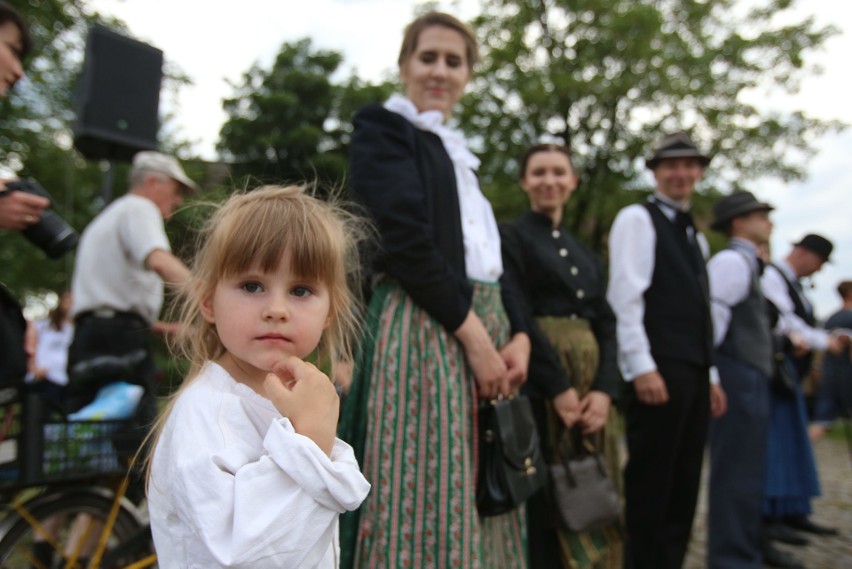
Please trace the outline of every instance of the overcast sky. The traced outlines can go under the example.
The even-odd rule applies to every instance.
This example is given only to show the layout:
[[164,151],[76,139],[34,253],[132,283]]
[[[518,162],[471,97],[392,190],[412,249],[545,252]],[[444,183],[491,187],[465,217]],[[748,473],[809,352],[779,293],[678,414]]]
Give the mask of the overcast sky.
[[[227,81],[237,83],[253,63],[270,64],[283,42],[310,37],[316,48],[336,50],[344,54],[343,74],[355,71],[362,78],[375,81],[393,72],[404,25],[411,19],[418,1],[408,0],[211,0],[90,0],[91,7],[124,20],[135,37],[163,50],[167,60],[179,66],[195,83],[179,92],[177,121],[182,137],[197,142],[195,149],[203,158],[215,159],[214,145],[225,117],[220,101],[232,93]],[[772,179],[753,185],[755,195],[776,205],[773,249],[777,257],[786,254],[792,242],[809,232],[822,233],[837,245],[832,260],[813,280],[815,287],[811,294],[820,317],[826,317],[838,308],[839,301],[834,288],[841,279],[852,279],[852,208],[848,197],[852,188],[852,129],[839,134],[827,135],[816,141],[818,154],[809,164],[807,181],[787,185]],[[800,0],[796,17],[813,15],[820,24],[833,24],[842,30],[810,59],[824,69],[823,75],[806,80],[798,94],[790,96],[762,92],[758,99],[767,109],[800,110],[813,117],[852,122],[852,105],[849,100],[852,41],[852,3],[829,0]],[[440,2],[442,8],[468,20],[478,11],[478,1]]]

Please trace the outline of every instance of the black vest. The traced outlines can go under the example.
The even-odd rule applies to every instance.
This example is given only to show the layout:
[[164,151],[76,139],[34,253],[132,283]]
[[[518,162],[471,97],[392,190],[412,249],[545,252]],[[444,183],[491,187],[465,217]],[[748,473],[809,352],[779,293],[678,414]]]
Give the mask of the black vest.
[[711,366],[713,350],[712,322],[710,317],[709,290],[705,264],[697,242],[691,242],[684,231],[677,230],[672,222],[666,217],[654,202],[644,204],[650,215],[656,232],[656,242],[654,268],[651,284],[644,294],[645,305],[644,324],[653,357],[677,360],[701,366]]
[[[783,277],[788,289],[788,294],[794,305],[794,313],[804,321],[809,327],[815,327],[816,321],[813,312],[802,301],[800,288],[797,283],[790,280],[782,269],[776,265],[774,265],[779,274]],[[792,345],[786,341],[785,346],[795,362],[796,367],[802,379],[809,373],[812,364],[813,356],[812,350],[801,356],[796,356],[792,354]]]
[[[762,292],[758,275],[755,270],[750,270],[751,274],[749,294],[744,300],[732,308],[728,331],[717,352],[731,357],[758,370],[767,377],[773,376],[773,343],[767,303]],[[754,260],[749,253],[742,252],[751,266]],[[728,248],[739,252],[737,247],[732,245]]]

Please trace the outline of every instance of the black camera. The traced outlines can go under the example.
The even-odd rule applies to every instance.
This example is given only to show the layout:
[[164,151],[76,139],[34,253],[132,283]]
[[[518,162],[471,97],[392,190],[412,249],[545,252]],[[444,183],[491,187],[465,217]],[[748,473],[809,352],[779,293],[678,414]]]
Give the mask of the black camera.
[[[55,259],[63,256],[77,245],[79,237],[76,231],[61,218],[49,209],[44,209],[41,214],[40,220],[22,231],[23,235],[50,257]],[[6,188],[10,191],[20,191],[43,197],[53,202],[51,196],[42,188],[38,182],[32,179],[23,179],[6,183]]]

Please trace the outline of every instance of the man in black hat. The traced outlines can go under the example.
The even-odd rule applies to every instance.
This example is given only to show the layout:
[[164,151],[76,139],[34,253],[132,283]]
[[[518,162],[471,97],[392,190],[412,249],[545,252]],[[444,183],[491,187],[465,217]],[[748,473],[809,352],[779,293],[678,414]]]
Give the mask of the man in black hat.
[[[729,239],[728,247],[714,256],[707,265],[711,296],[716,368],[727,399],[727,412],[710,423],[710,468],[707,558],[707,567],[711,569],[761,568],[764,562],[762,547],[762,501],[769,409],[769,382],[773,372],[773,342],[767,304],[761,289],[762,262],[758,258],[758,247],[768,243],[773,227],[768,215],[773,206],[757,200],[750,192],[738,192],[721,199],[714,207],[713,229],[725,233]],[[786,561],[791,568],[796,565],[781,552],[772,548],[765,561],[775,566]]]
[[[809,430],[811,440],[817,440],[823,437],[834,421],[839,418],[852,419],[852,358],[848,346],[838,355],[826,353],[822,362],[820,387],[817,395],[813,422]],[[844,335],[849,334],[852,329],[852,280],[844,280],[839,283],[836,289],[841,299],[841,308],[829,317],[824,324],[825,330],[834,330]]]
[[628,206],[617,215],[610,234],[610,281],[607,297],[617,317],[620,369],[629,386],[625,398],[629,459],[625,472],[626,525],[625,566],[631,569],[675,569],[682,566],[692,527],[712,398],[714,415],[724,413],[724,394],[719,386],[710,387],[710,369],[713,356],[713,338],[705,260],[708,249],[704,236],[697,232],[688,213],[690,198],[711,159],[700,152],[685,132],[665,137],[645,164],[653,171],[657,189],[647,203]]
[[770,393],[770,423],[767,452],[767,473],[764,490],[764,520],[767,534],[774,539],[799,544],[808,543],[805,539],[789,528],[819,535],[834,535],[836,530],[819,525],[810,520],[811,508],[810,499],[820,494],[819,481],[808,431],[808,419],[803,395],[799,382],[810,370],[812,351],[826,351],[836,354],[841,352],[845,344],[843,339],[815,326],[816,322],[811,303],[805,295],[800,280],[817,272],[829,259],[833,246],[829,240],[817,234],[808,234],[795,244],[786,258],[767,267],[762,279],[762,287],[765,297],[777,308],[779,315],[776,332],[789,337],[785,356],[791,364],[792,372],[799,376],[789,390],[772,389]]

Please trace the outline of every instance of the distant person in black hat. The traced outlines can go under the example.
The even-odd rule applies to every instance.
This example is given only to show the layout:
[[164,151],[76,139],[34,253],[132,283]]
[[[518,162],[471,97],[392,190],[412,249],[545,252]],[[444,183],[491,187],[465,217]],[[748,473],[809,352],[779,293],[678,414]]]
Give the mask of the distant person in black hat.
[[834,535],[836,530],[818,525],[810,520],[812,498],[820,494],[819,482],[811,444],[808,435],[808,418],[800,382],[810,369],[812,351],[823,351],[836,354],[842,350],[845,342],[842,338],[817,327],[812,305],[804,293],[800,280],[817,272],[829,259],[833,246],[829,240],[816,234],[808,234],[795,244],[786,258],[766,267],[762,280],[762,288],[765,296],[778,310],[779,314],[776,332],[789,337],[785,355],[797,380],[788,390],[774,389],[770,391],[770,424],[768,440],[763,514],[768,535],[780,541],[802,545],[808,541],[789,528],[821,535]]
[[[821,371],[821,381],[816,404],[814,422],[811,426],[810,433],[812,441],[821,438],[837,418],[852,418],[852,358],[847,345],[838,355],[826,353],[823,359]],[[838,284],[837,290],[842,302],[840,309],[827,319],[824,326],[826,330],[849,334],[852,330],[852,280],[844,280]]]
[[646,162],[655,177],[656,191],[647,203],[630,205],[617,215],[610,234],[610,277],[607,297],[617,317],[619,363],[624,379],[630,383],[625,396],[626,423],[629,458],[625,471],[626,527],[625,566],[632,569],[675,569],[681,567],[688,546],[697,497],[712,400],[714,416],[724,412],[724,393],[718,385],[710,386],[710,369],[714,352],[708,285],[705,264],[708,248],[705,237],[696,230],[688,213],[691,196],[711,159],[699,151],[686,133],[677,133],[664,138]]
[[[712,307],[716,367],[727,399],[727,413],[711,422],[709,439],[710,459],[707,565],[708,569],[747,568],[759,569],[764,563],[762,540],[762,501],[769,409],[769,383],[774,371],[772,327],[767,304],[761,289],[762,262],[758,256],[758,248],[769,242],[773,226],[769,216],[772,206],[758,200],[750,192],[737,192],[722,199],[714,205],[712,228],[725,234],[729,239],[728,246],[709,261],[708,270]],[[771,564],[786,555],[773,549],[765,561]]]

